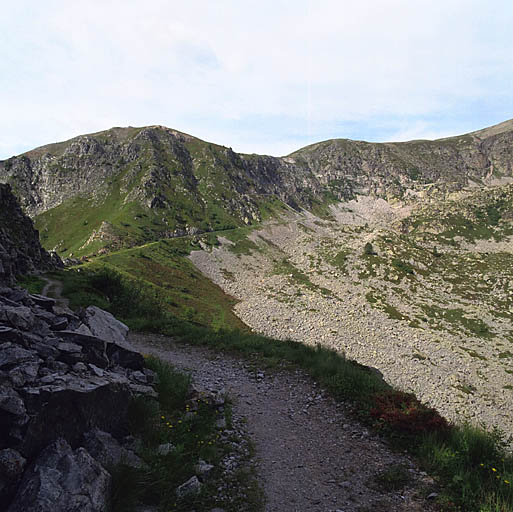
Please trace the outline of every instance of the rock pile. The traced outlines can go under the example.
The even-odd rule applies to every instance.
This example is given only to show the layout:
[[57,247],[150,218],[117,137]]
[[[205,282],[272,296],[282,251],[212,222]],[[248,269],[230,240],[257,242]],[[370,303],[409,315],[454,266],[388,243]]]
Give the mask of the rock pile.
[[122,460],[137,466],[138,458],[127,448],[132,440],[127,435],[127,414],[131,397],[138,394],[157,396],[152,386],[156,374],[143,367],[143,357],[126,343],[128,328],[108,313],[96,307],[90,307],[75,314],[66,307],[58,306],[53,299],[0,285],[0,510],[9,512],[34,511],[106,511],[109,497],[110,476],[104,466]]

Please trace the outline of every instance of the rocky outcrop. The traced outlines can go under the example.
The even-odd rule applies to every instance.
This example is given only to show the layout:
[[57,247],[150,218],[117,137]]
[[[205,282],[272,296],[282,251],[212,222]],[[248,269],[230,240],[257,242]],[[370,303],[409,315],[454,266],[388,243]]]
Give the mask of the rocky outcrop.
[[[122,458],[136,465],[138,458],[121,443],[127,434],[127,414],[131,397],[140,394],[156,396],[152,386],[155,375],[144,367],[142,355],[130,349],[125,338],[128,328],[109,314],[95,307],[90,307],[76,314],[62,306],[56,307],[54,299],[3,286],[0,290],[0,501],[0,510],[19,511],[105,510],[110,480],[110,476],[101,465],[118,462]],[[10,508],[5,507],[15,496]]]
[[38,271],[50,270],[63,265],[56,254],[51,255],[41,247],[38,234],[34,227],[32,222],[22,211],[16,199],[12,193],[9,185],[0,185],[0,283],[13,284],[17,275]]
[[41,452],[38,458],[24,476],[14,501],[9,508],[9,512],[52,512],[57,511],[104,512],[109,499],[110,487],[110,475],[83,447],[73,450],[64,439],[58,439]]

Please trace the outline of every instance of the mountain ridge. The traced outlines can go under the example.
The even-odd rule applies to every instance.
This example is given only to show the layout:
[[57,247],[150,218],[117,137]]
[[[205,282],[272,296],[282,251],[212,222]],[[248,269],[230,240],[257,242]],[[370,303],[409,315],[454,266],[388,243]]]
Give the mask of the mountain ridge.
[[487,186],[497,179],[513,177],[513,120],[469,134],[431,141],[376,143],[346,139],[332,139],[301,148],[285,157],[240,154],[227,147],[210,143],[173,129],[160,126],[115,128],[44,146],[0,162],[0,182],[10,183],[25,211],[35,220],[45,247],[56,250],[65,257],[70,254],[87,255],[98,251],[136,245],[157,239],[232,228],[255,223],[284,209],[307,210],[323,209],[328,204],[367,195],[393,201],[412,201],[429,195],[442,197],[470,186]]

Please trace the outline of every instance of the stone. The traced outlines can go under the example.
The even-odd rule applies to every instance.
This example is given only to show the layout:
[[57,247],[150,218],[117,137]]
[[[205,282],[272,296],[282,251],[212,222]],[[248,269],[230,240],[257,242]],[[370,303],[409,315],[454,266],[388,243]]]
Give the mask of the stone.
[[30,297],[37,306],[39,306],[47,311],[52,312],[53,312],[53,309],[56,304],[56,300],[52,298],[45,296],[37,294],[31,294]]
[[11,480],[15,480],[21,476],[24,470],[27,461],[19,452],[10,448],[0,450],[0,475],[1,475]]
[[9,377],[12,383],[16,387],[21,387],[28,383],[33,383],[37,379],[40,362],[30,362],[21,365],[12,369],[9,373]]
[[7,449],[0,450],[0,503],[9,503],[16,490],[17,485],[23,473],[26,463],[26,459],[17,451],[8,447]]
[[143,372],[139,371],[135,371],[130,374],[130,378],[135,381],[141,384],[147,384],[147,378],[145,374]]
[[59,331],[63,330],[67,328],[69,323],[67,318],[63,317],[55,317],[55,319],[51,325],[51,329],[54,331]]
[[18,330],[11,327],[0,325],[0,343],[4,342],[8,342],[19,343],[23,340],[22,334]]
[[83,373],[87,371],[88,367],[82,362],[79,362],[73,365],[73,371],[77,372],[78,373]]
[[62,439],[58,439],[40,453],[35,463],[24,475],[22,481],[8,512],[105,512],[108,507],[111,476],[83,447],[73,451],[68,443]]
[[106,352],[106,341],[94,336],[90,336],[70,331],[59,331],[59,337],[63,338],[64,340],[81,346],[88,361],[101,368],[107,368],[109,365],[109,359]]
[[0,411],[16,416],[25,416],[26,410],[24,402],[17,392],[13,389],[4,387],[5,388],[0,389]]
[[81,323],[78,328],[74,329],[74,332],[85,335],[90,336],[92,336],[93,335],[89,328],[85,324]]
[[82,347],[74,343],[66,342],[62,342],[57,345],[57,349],[59,352],[57,359],[67,364],[71,364],[72,365],[79,361],[81,361],[84,359],[84,355],[82,353]]
[[16,345],[12,345],[3,349],[0,345],[0,369],[7,369],[21,364],[30,361],[36,362],[40,359],[32,352]]
[[201,490],[202,485],[197,476],[193,476],[188,480],[176,489],[176,494],[178,498],[182,498],[189,495],[194,495],[198,494]]
[[32,347],[41,358],[46,359],[51,357],[55,359],[59,354],[59,350],[55,347],[51,345],[44,343],[35,343]]
[[33,313],[31,309],[25,306],[16,305],[18,307],[6,306],[4,305],[0,310],[0,318],[14,327],[23,330],[30,330],[34,324],[35,318]]
[[126,337],[129,330],[127,326],[118,320],[111,314],[95,306],[88,306],[83,313],[83,321],[90,330],[93,335],[107,341],[122,344],[126,342]]
[[171,443],[166,443],[158,446],[157,453],[160,455],[165,456],[169,454],[170,452],[175,450],[175,446]]
[[23,400],[30,421],[25,425],[23,444],[18,448],[24,456],[30,457],[39,452],[42,448],[60,437],[75,446],[82,441],[84,433],[94,428],[119,436],[126,434],[127,415],[131,394],[127,383],[111,382],[107,379],[90,375],[60,374],[47,375],[49,383],[18,390]]
[[124,447],[111,435],[98,429],[93,429],[85,434],[83,444],[87,451],[101,464],[105,467],[121,463],[131,467],[138,468],[143,465],[142,460],[133,452]]
[[201,481],[204,481],[208,479],[211,475],[213,470],[215,466],[211,464],[209,464],[205,461],[201,459],[200,458],[197,465],[195,465],[195,470],[196,474]]

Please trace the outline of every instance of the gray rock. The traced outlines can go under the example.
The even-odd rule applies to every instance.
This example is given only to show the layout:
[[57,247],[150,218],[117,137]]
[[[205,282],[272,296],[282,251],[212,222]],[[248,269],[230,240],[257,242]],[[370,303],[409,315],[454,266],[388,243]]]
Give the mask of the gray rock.
[[74,332],[85,335],[90,336],[94,335],[93,334],[87,325],[81,323],[78,328],[74,329]]
[[22,339],[21,333],[18,330],[11,327],[0,325],[0,343],[7,342],[19,343]]
[[53,308],[56,304],[56,300],[52,298],[37,294],[31,294],[30,297],[33,301],[34,303],[47,311],[52,312],[53,312]]
[[88,362],[93,364],[101,368],[105,368],[109,366],[110,363],[106,351],[107,342],[106,341],[94,336],[90,336],[71,331],[59,331],[59,336],[65,340],[65,341],[79,345],[83,348],[84,353]]
[[38,362],[28,362],[12,369],[9,373],[9,377],[12,383],[15,387],[19,387],[23,386],[27,383],[33,383],[37,379],[40,363]]
[[84,434],[84,446],[90,454],[101,464],[106,468],[111,465],[115,465],[120,463],[137,468],[141,467],[143,464],[142,460],[134,453],[124,447],[111,435],[98,429],[94,429]]
[[73,371],[77,372],[78,373],[82,373],[86,372],[88,368],[84,363],[80,362],[79,362],[74,365],[73,366]]
[[147,384],[147,378],[145,374],[143,372],[139,371],[133,371],[135,372],[131,372],[130,377],[133,380],[141,384]]
[[103,512],[107,511],[110,489],[110,476],[104,468],[83,448],[79,448],[74,452],[66,441],[59,439],[43,450],[37,459],[35,464],[25,473],[20,486],[8,512]]
[[68,319],[64,317],[55,317],[55,318],[51,324],[51,329],[55,331],[59,331],[63,330],[67,328],[69,323]]
[[205,481],[211,475],[215,465],[209,464],[205,461],[201,459],[200,459],[195,467],[195,471],[198,477],[201,481]]
[[0,390],[0,411],[16,416],[20,417],[24,417],[26,413],[26,408],[24,402],[18,393],[14,389],[5,387]]
[[83,321],[88,327],[93,335],[98,337],[101,339],[115,343],[124,344],[129,330],[127,326],[118,320],[111,314],[95,306],[90,306],[86,308],[83,317]]
[[20,453],[12,449],[8,448],[0,451],[0,503],[9,503],[16,490],[17,485],[22,475],[26,464],[26,460]]
[[201,490],[202,485],[197,476],[193,476],[187,481],[181,485],[176,489],[176,494],[178,498],[182,498],[189,495],[193,495],[198,494]]
[[36,351],[37,354],[44,359],[48,359],[50,357],[54,358],[54,359],[58,357],[60,351],[56,347],[49,345],[45,343],[38,342],[38,343],[33,344],[31,348]]
[[157,454],[164,456],[168,455],[170,452],[175,450],[175,446],[171,443],[160,444],[157,450]]
[[0,346],[0,368],[5,369],[20,365],[21,363],[30,362],[28,361],[36,362],[40,359],[32,352],[22,348],[16,345],[12,345],[8,346],[2,345],[4,346]]
[[17,304],[17,307],[9,306],[3,306],[0,310],[0,319],[4,320],[7,323],[18,329],[27,331],[31,329],[34,325],[35,317],[30,308]]
[[10,480],[15,480],[19,478],[22,474],[24,470],[26,463],[26,459],[17,451],[8,447],[7,449],[0,450],[0,474]]

